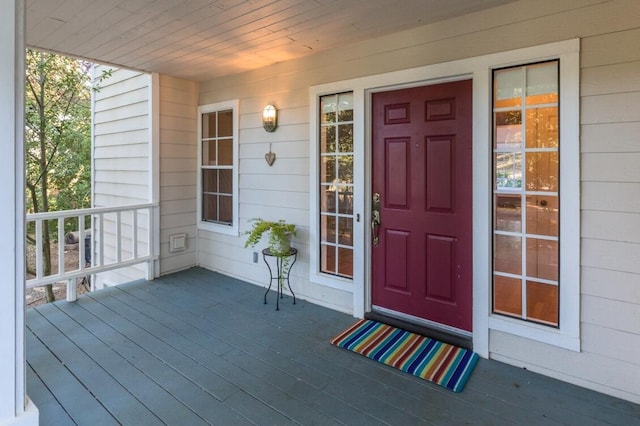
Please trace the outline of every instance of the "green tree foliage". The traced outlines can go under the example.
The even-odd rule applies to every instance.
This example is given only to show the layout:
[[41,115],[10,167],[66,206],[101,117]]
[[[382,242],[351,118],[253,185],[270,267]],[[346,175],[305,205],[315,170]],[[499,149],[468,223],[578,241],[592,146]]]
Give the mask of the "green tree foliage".
[[[26,53],[25,135],[26,151],[26,202],[27,212],[32,213],[73,209],[90,206],[91,164],[90,140],[91,124],[91,77],[89,72],[91,64],[80,60],[29,49]],[[57,238],[57,223],[45,223],[43,227],[43,259],[45,276],[51,273],[50,241]],[[47,292],[47,300],[52,302],[53,296],[49,285]]]

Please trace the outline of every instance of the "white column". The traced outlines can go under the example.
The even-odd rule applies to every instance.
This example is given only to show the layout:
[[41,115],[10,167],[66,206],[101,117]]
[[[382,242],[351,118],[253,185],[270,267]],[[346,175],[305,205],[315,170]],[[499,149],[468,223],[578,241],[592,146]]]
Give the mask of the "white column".
[[149,253],[155,255],[158,259],[149,263],[147,270],[146,279],[151,280],[160,276],[160,176],[160,91],[159,74],[153,73],[149,75],[149,137],[149,180],[148,184],[149,192],[149,202],[157,203],[157,207],[153,209],[149,212],[151,220],[149,222]]
[[0,206],[0,236],[0,270],[2,274],[3,296],[0,301],[0,424],[38,425],[38,411],[26,396],[25,371],[25,328],[24,324],[25,304],[24,292],[25,284],[24,231],[25,220],[24,199],[24,26],[24,0],[0,0],[0,68]]

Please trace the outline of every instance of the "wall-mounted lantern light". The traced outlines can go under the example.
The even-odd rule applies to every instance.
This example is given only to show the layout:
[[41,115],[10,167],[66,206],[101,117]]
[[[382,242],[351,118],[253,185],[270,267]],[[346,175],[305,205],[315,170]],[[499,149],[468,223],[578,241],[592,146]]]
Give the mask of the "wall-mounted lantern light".
[[264,108],[262,117],[264,129],[268,132],[274,132],[277,127],[277,112],[276,108],[272,105],[268,105]]

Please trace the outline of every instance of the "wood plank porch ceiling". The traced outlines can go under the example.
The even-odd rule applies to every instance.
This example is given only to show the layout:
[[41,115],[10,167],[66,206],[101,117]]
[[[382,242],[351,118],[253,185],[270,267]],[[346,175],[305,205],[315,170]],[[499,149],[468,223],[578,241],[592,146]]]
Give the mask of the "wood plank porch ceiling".
[[28,46],[84,58],[94,61],[199,81],[259,68],[363,40],[498,6],[515,0],[404,0],[397,2],[386,0],[127,0],[26,0],[26,41]]

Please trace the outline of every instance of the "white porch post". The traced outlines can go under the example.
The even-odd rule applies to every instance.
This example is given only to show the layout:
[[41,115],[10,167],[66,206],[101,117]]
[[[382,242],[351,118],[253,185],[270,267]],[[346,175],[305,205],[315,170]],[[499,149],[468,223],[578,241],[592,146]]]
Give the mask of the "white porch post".
[[149,202],[157,204],[157,206],[149,210],[149,253],[157,257],[156,261],[150,261],[147,268],[146,279],[151,280],[160,276],[160,164],[160,78],[158,73],[152,73],[149,77],[149,134],[150,138],[149,149],[149,180],[148,184],[149,192]]
[[24,323],[25,307],[24,291],[25,287],[24,232],[25,221],[24,198],[24,49],[25,16],[24,0],[0,0],[0,64],[0,158],[0,203],[3,207],[0,211],[0,269],[3,279],[3,296],[0,301],[0,424],[38,425],[38,411],[26,396],[25,367],[25,327]]

